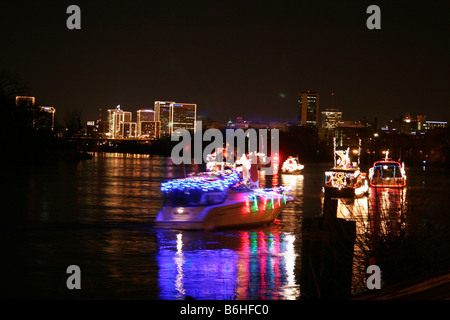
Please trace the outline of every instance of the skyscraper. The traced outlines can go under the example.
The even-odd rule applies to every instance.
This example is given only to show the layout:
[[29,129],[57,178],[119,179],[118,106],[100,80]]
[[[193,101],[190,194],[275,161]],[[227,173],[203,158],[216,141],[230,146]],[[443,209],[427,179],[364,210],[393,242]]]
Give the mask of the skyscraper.
[[142,124],[145,122],[154,122],[155,120],[155,111],[150,109],[141,109],[137,111],[137,135],[139,138],[142,134]]
[[186,129],[192,132],[195,132],[196,116],[196,104],[188,103],[172,103],[171,125],[172,123],[170,134],[172,134],[175,130],[180,129]]
[[114,109],[110,109],[108,110],[109,132],[109,138],[122,138],[124,134],[123,126],[123,124],[121,129],[121,123],[130,122],[131,122],[132,117],[132,113],[130,112],[124,111],[120,109],[120,105],[119,105]]
[[324,109],[326,110],[321,112],[322,118],[322,128],[331,129],[333,129],[337,127],[342,120],[342,112],[337,109]]
[[196,122],[196,104],[188,103],[182,103],[159,101],[155,101],[155,120],[160,122],[160,136],[168,135],[172,135],[173,132],[178,129],[186,129],[192,132],[196,131],[195,130]]
[[156,120],[156,111],[149,109],[141,109],[137,111],[137,128],[138,134],[137,134],[139,138],[154,139],[160,139],[160,122]]
[[308,92],[303,92],[299,94],[298,99],[298,124],[302,126],[308,126],[317,127],[319,123],[319,94],[315,92],[307,91]]
[[155,119],[160,122],[160,135],[162,136],[166,136],[171,134],[171,106],[176,102],[162,101],[155,101],[154,105],[155,115]]

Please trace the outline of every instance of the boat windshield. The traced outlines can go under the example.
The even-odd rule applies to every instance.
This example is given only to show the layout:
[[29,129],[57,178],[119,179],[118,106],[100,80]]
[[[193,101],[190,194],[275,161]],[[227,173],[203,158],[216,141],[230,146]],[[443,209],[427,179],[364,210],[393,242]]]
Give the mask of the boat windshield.
[[163,198],[165,206],[180,207],[186,207],[201,206],[219,204],[225,201],[227,194],[226,190],[224,191],[214,191],[204,192],[201,190],[174,190],[169,192],[165,192]]
[[402,174],[401,167],[397,164],[380,164],[375,166],[374,171],[374,177],[387,178],[402,178]]

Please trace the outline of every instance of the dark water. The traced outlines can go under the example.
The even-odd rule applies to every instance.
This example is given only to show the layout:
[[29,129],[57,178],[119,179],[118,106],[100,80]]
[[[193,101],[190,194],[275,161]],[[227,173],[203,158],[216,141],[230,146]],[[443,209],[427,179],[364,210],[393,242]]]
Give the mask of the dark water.
[[[312,164],[306,166],[302,175],[260,176],[261,186],[290,185],[296,200],[288,205],[276,221],[270,226],[212,231],[161,231],[153,228],[152,223],[162,203],[160,184],[170,178],[183,177],[183,167],[173,167],[169,159],[139,155],[97,154],[92,160],[75,163],[61,163],[13,172],[6,172],[1,187],[1,210],[3,222],[0,227],[2,242],[1,248],[2,266],[1,297],[6,298],[61,299],[182,299],[189,296],[199,299],[299,299],[301,294],[301,226],[303,217],[320,216],[323,200],[321,191],[324,170],[328,169],[328,164]],[[448,209],[448,177],[441,173],[430,173],[419,168],[410,173],[408,195],[412,194],[414,199],[426,199],[428,208]],[[370,198],[339,203],[339,215],[346,218],[367,217],[367,208],[370,204]],[[66,284],[67,277],[66,268],[71,265],[78,265],[81,270],[81,290],[68,290]],[[187,172],[198,170],[198,167],[186,167]]]

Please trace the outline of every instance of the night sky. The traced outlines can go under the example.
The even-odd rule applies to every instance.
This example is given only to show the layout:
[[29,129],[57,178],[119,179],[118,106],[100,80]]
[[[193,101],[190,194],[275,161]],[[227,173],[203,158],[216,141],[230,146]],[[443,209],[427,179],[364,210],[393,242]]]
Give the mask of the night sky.
[[[155,100],[198,103],[198,113],[223,122],[240,115],[255,120],[297,121],[297,93],[308,90],[320,92],[320,109],[334,106],[343,112],[343,120],[357,120],[364,116],[371,120],[377,116],[379,126],[386,120],[406,114],[427,114],[429,120],[450,120],[448,92],[450,87],[449,80],[450,6],[448,1],[237,1],[150,1],[2,1],[0,5],[0,67],[18,75],[30,87],[40,104],[54,106],[61,122],[68,110],[80,110],[83,121],[97,119],[99,107],[105,111],[120,104],[122,109],[135,112],[139,108],[152,107]],[[381,10],[381,30],[370,30],[366,28],[367,6],[377,4]],[[81,30],[68,30],[66,9],[71,3],[81,7]]]

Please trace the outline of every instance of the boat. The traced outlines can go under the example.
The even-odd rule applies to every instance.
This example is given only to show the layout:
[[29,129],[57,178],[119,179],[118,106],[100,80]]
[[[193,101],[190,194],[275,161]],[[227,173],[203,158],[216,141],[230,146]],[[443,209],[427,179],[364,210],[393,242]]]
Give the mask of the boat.
[[386,151],[386,155],[384,159],[380,161],[376,161],[373,165],[369,170],[369,181],[371,187],[382,188],[402,188],[406,186],[406,175],[404,163],[400,163],[399,161],[395,161],[388,157],[390,151]]
[[154,224],[156,228],[183,229],[199,229],[210,230],[219,228],[271,223],[275,220],[286,205],[293,198],[289,196],[290,189],[284,187],[264,189],[259,188],[253,189],[248,186],[236,170],[226,169],[222,171],[212,171],[195,174],[185,178],[171,180],[161,184],[163,195],[163,205],[156,218]]
[[[326,197],[351,198],[360,197],[366,195],[369,190],[369,185],[366,173],[362,172],[359,167],[359,156],[358,158],[358,162],[351,162],[349,155],[349,147],[345,150],[334,150],[335,156],[335,162],[333,167],[325,172],[325,182],[323,190]],[[357,151],[358,155],[361,152]]]
[[297,162],[298,159],[291,156],[289,156],[283,164],[281,170],[282,173],[285,174],[300,174],[304,168],[304,165],[301,164]]

